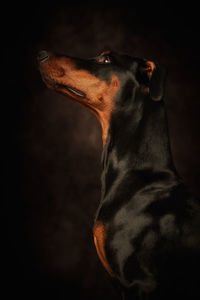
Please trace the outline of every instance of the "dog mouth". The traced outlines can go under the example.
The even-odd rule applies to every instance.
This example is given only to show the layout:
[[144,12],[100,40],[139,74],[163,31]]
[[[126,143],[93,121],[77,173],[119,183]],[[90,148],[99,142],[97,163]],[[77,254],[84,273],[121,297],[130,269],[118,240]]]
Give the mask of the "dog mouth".
[[84,93],[81,91],[73,87],[63,84],[57,84],[57,86],[63,88],[67,90],[73,94],[74,94],[80,97],[84,97],[86,96],[85,93]]
[[79,97],[85,98],[86,96],[87,95],[83,92],[79,90],[78,89],[68,85],[61,83],[58,82],[48,76],[43,74],[43,76],[42,76],[44,81],[48,84],[49,84],[55,88],[61,88],[66,90],[70,92],[70,94],[73,94]]

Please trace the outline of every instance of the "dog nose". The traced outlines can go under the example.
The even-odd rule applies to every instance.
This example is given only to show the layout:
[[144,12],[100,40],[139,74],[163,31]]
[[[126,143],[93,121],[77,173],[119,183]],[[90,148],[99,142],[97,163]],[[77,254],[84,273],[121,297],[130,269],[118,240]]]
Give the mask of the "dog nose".
[[49,53],[47,51],[43,50],[39,52],[37,58],[39,62],[41,62],[47,60],[49,57]]

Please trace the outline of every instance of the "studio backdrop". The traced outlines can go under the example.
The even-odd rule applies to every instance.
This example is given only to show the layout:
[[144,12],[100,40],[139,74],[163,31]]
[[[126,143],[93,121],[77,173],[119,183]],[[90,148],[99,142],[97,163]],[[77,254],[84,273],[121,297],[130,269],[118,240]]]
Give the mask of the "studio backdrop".
[[69,99],[46,88],[39,73],[36,58],[39,50],[46,50],[81,58],[92,58],[104,50],[112,50],[155,61],[167,68],[167,79],[165,95],[171,146],[176,167],[188,186],[196,195],[200,195],[200,117],[199,75],[200,63],[199,57],[200,47],[197,39],[198,29],[195,9],[163,7],[140,7],[124,3],[75,3],[71,1],[64,4],[50,5],[29,3],[4,10],[7,19],[4,32],[6,53],[2,59],[6,65],[6,94],[4,98],[5,109],[2,110],[3,130],[5,134],[4,151],[5,206],[3,213],[5,218],[3,229],[3,267],[4,286],[9,300],[13,294],[22,299],[102,299],[109,300],[118,298],[107,273],[98,258],[93,241],[92,230],[95,213],[100,200],[101,178],[101,155],[102,149],[101,128],[94,115]]

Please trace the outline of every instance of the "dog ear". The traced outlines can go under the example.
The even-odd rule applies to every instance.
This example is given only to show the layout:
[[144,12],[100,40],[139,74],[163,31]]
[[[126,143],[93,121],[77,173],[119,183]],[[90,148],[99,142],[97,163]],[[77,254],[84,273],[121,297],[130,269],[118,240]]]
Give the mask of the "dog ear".
[[149,90],[151,98],[155,101],[159,101],[163,99],[164,95],[164,91],[166,78],[166,72],[164,68],[162,68],[156,63],[149,61],[147,61],[145,70],[149,79]]

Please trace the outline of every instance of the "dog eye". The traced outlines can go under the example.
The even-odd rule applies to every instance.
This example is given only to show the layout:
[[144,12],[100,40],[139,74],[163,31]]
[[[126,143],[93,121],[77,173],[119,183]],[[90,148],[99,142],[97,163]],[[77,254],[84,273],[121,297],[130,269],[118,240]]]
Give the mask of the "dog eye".
[[110,57],[107,55],[103,55],[101,56],[100,56],[97,58],[97,62],[103,64],[107,64],[111,63]]

